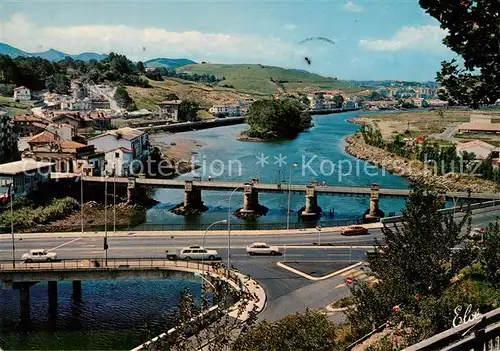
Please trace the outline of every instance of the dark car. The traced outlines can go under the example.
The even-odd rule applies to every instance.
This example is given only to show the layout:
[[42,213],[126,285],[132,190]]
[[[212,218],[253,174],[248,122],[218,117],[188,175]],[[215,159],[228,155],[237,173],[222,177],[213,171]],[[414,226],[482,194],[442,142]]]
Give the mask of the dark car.
[[350,236],[353,235],[364,235],[368,234],[368,229],[362,226],[358,226],[354,225],[355,226],[351,226],[344,230],[343,230],[341,234]]

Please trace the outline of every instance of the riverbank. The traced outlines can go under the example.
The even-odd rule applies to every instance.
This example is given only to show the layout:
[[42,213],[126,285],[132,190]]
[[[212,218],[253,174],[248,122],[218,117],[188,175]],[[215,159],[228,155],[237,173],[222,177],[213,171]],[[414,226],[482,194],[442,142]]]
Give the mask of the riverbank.
[[352,156],[383,168],[390,173],[397,174],[410,180],[411,181],[434,187],[440,188],[447,191],[468,191],[480,193],[494,192],[498,189],[493,182],[466,175],[452,173],[443,175],[435,175],[433,169],[427,167],[421,162],[417,160],[409,160],[387,151],[367,144],[359,132],[347,137],[345,151]]
[[175,175],[186,173],[188,173],[200,166],[195,164],[192,161],[193,155],[196,155],[195,149],[203,146],[204,144],[199,141],[191,139],[178,139],[174,142],[169,143],[151,140],[151,145],[158,148],[162,155],[162,159],[166,160],[170,164],[175,168]]

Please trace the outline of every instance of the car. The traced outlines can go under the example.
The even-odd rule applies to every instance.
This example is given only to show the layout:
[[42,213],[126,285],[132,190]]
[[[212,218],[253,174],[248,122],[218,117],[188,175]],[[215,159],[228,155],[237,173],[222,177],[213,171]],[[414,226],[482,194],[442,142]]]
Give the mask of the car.
[[343,235],[364,235],[368,234],[368,229],[362,226],[356,225],[352,225],[354,226],[349,226],[348,228],[343,230],[341,233]]
[[210,250],[203,248],[199,246],[192,246],[194,247],[189,247],[181,249],[179,253],[179,259],[186,260],[211,260],[209,261],[215,260],[218,258],[218,254],[216,250]]
[[35,250],[30,250],[29,253],[26,253],[22,255],[22,261],[23,259],[26,263],[35,262],[48,262],[55,261],[57,258],[57,254],[54,252],[48,252],[43,249],[39,249]]
[[483,239],[486,232],[484,228],[473,228],[468,235],[469,238],[473,240],[481,240]]
[[263,242],[255,242],[245,248],[247,249],[246,250],[249,255],[269,255],[273,256],[279,254],[280,252],[278,247],[276,246],[271,246]]

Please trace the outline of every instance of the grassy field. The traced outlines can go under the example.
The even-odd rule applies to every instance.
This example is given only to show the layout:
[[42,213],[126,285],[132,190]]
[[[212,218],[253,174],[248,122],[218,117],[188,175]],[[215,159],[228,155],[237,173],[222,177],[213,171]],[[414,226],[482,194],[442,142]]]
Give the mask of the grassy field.
[[22,102],[14,102],[11,97],[8,97],[0,96],[0,110],[8,112],[11,116],[26,114],[30,112],[30,108],[29,104]]
[[153,88],[143,88],[127,86],[127,90],[135,102],[138,108],[145,108],[151,110],[155,110],[158,103],[165,99],[169,93],[175,93],[181,99],[191,99],[196,101],[204,108],[208,108],[215,104],[232,104],[244,99],[253,98],[265,97],[265,95],[249,94],[244,94],[237,92],[233,89],[217,87],[213,87],[203,84],[180,80],[181,79],[166,79],[163,81],[149,81]]
[[349,93],[356,93],[363,89],[353,83],[346,82],[303,71],[292,70],[279,67],[259,65],[257,64],[198,64],[196,65],[188,65],[180,67],[176,70],[183,72],[202,74],[213,74],[219,77],[226,77],[224,81],[219,82],[219,85],[228,85],[233,86],[236,91],[243,93],[272,95],[276,93],[303,91],[304,92],[309,92],[317,90],[339,90]]
[[[391,140],[395,135],[403,133],[407,130],[411,131],[408,136],[413,137],[421,135],[427,137],[437,133],[443,132],[447,127],[470,121],[471,110],[465,109],[445,109],[442,117],[438,112],[438,110],[430,111],[385,113],[366,115],[356,118],[358,121],[374,125],[380,130],[382,135],[385,140]],[[460,134],[456,133],[453,137],[457,139],[472,140],[478,139],[495,145],[500,145],[500,135],[490,134]],[[500,123],[500,110],[486,110],[479,113],[489,115],[492,119],[492,123]]]

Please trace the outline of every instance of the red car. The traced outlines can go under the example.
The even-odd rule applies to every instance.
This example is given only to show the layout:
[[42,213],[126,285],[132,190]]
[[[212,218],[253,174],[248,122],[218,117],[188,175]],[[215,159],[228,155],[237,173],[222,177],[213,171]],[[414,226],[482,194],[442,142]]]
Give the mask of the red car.
[[362,226],[353,225],[355,226],[351,226],[344,230],[343,230],[341,234],[344,235],[364,235],[368,234],[368,229]]

